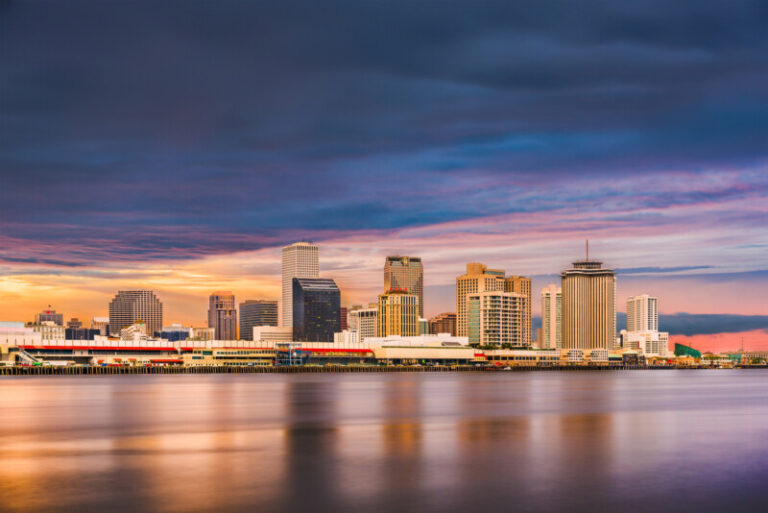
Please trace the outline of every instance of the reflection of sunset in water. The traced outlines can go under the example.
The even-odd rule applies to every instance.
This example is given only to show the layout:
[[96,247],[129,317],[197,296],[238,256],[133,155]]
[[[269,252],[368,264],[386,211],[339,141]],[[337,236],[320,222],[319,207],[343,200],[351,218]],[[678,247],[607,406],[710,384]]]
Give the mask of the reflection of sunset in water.
[[3,421],[0,425],[0,511],[135,511],[141,509],[164,512],[251,511],[467,511],[475,509],[664,511],[672,494],[678,511],[709,511],[767,498],[762,483],[767,476],[762,445],[745,442],[758,439],[768,423],[768,383],[755,371],[636,371],[631,372],[462,374],[167,376],[3,379]]

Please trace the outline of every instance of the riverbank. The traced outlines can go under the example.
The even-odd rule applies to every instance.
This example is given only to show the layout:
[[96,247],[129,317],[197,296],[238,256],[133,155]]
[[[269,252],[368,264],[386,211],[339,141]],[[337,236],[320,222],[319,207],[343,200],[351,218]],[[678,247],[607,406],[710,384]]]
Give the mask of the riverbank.
[[[613,371],[646,369],[653,370],[694,368],[692,367],[642,366],[600,365],[548,366],[537,367],[533,366],[498,367],[484,366],[480,367],[470,366],[352,366],[332,365],[334,366],[198,366],[192,367],[170,366],[133,367],[129,366],[68,366],[64,367],[46,366],[26,366],[0,367],[0,376],[87,375],[130,375],[163,374],[273,374],[300,373],[391,373],[414,372],[503,372],[538,371]],[[752,366],[751,368],[767,368],[764,366]]]

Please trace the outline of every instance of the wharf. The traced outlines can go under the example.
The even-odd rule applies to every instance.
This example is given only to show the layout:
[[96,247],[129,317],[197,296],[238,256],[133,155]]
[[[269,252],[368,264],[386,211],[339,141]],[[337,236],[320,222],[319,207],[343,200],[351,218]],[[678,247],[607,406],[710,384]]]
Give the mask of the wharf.
[[149,367],[133,366],[66,366],[62,367],[52,366],[16,366],[0,367],[0,376],[38,376],[91,375],[146,375],[197,374],[260,374],[308,373],[366,373],[419,372],[493,372],[548,371],[595,371],[640,369],[649,367],[627,366],[549,366],[545,367],[521,366],[507,368],[493,367],[457,366],[450,367],[446,366],[348,366],[335,365],[331,366],[196,366],[192,367],[172,366],[153,366]]

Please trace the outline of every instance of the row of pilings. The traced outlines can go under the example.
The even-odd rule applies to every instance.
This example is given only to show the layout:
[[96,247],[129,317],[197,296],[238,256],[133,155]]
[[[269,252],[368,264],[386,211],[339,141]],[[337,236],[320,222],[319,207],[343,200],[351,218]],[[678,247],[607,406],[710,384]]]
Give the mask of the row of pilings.
[[651,367],[617,365],[605,366],[595,365],[583,366],[517,366],[504,369],[499,367],[483,366],[479,367],[471,366],[353,366],[331,365],[329,366],[14,366],[0,367],[0,376],[24,376],[133,375],[211,374],[227,374],[320,373],[353,373],[452,372],[493,372],[516,371],[590,371],[623,370]]

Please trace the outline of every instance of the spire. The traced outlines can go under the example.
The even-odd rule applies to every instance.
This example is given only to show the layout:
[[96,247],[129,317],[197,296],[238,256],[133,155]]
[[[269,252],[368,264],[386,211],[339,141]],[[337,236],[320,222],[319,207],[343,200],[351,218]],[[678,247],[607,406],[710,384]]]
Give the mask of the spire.
[[586,260],[588,263],[589,259],[589,242],[587,238],[586,240]]

